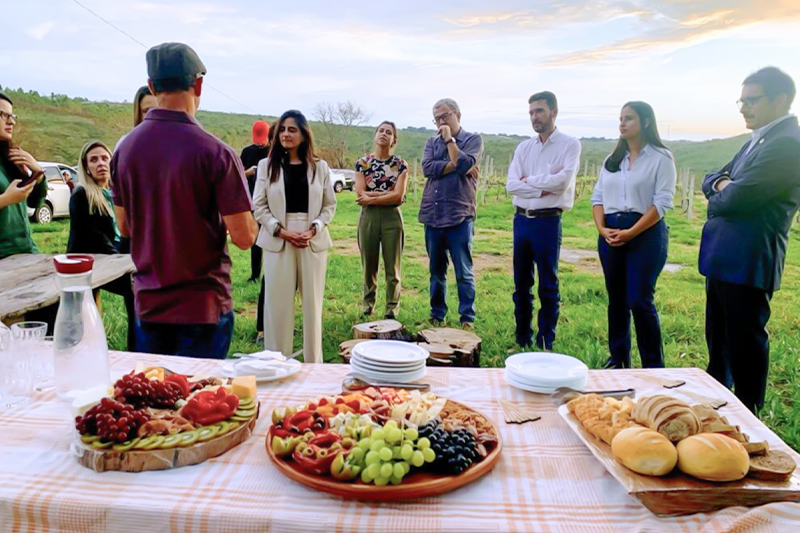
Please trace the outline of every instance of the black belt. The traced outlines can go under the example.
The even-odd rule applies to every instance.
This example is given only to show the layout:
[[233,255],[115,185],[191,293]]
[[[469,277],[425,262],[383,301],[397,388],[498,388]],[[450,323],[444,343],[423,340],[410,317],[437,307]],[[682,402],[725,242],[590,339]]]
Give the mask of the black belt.
[[521,215],[525,216],[529,218],[537,218],[556,217],[562,215],[562,209],[558,208],[534,209],[524,209],[520,207],[516,207],[516,212]]

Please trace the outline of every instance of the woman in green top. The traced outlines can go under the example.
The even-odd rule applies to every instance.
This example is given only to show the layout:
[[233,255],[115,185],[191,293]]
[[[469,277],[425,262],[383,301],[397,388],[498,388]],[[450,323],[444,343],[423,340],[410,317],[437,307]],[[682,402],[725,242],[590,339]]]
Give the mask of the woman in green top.
[[[43,170],[36,160],[27,152],[12,145],[13,130],[17,117],[13,113],[13,103],[7,95],[0,91],[0,259],[16,254],[25,253],[39,253],[32,236],[26,207],[36,207],[46,197],[47,187]],[[27,184],[22,184],[29,179]]]

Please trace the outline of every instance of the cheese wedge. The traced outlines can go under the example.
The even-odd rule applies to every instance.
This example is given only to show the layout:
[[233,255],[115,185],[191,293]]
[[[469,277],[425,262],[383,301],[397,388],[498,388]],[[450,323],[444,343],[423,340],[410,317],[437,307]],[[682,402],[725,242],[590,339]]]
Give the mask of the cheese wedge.
[[241,399],[256,399],[257,389],[256,377],[253,375],[234,377],[231,383],[232,392]]

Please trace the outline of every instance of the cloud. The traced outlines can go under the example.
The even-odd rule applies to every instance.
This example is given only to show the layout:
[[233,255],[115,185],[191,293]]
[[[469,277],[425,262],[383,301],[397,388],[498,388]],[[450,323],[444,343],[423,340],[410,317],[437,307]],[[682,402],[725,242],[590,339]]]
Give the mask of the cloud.
[[55,26],[55,21],[47,21],[30,27],[25,30],[25,34],[37,40],[41,41]]

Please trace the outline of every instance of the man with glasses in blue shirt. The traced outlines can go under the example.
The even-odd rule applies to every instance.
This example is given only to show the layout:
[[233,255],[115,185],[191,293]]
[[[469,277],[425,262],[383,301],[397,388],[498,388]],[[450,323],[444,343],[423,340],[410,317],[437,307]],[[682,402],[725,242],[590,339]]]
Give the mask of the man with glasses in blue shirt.
[[483,141],[479,134],[466,132],[460,125],[461,114],[459,106],[454,100],[448,98],[437,101],[433,108],[433,120],[438,133],[427,141],[422,162],[423,172],[427,179],[420,208],[419,219],[425,226],[426,247],[430,263],[431,324],[438,325],[443,323],[447,312],[446,297],[446,275],[448,264],[448,253],[453,262],[458,287],[460,320],[463,328],[471,331],[475,317],[475,282],[472,270],[472,243],[476,213],[477,169],[483,154]]
[[729,164],[704,178],[703,191],[708,199],[708,218],[703,230],[699,259],[699,270],[707,279],[706,339],[709,351],[708,372],[723,384],[734,389],[735,394],[754,414],[763,407],[769,366],[769,340],[766,325],[770,316],[770,302],[773,292],[779,288],[784,265],[789,231],[800,202],[800,130],[797,118],[789,113],[796,91],[794,82],[787,74],[774,67],[766,67],[748,76],[743,83],[739,109],[752,136]]

